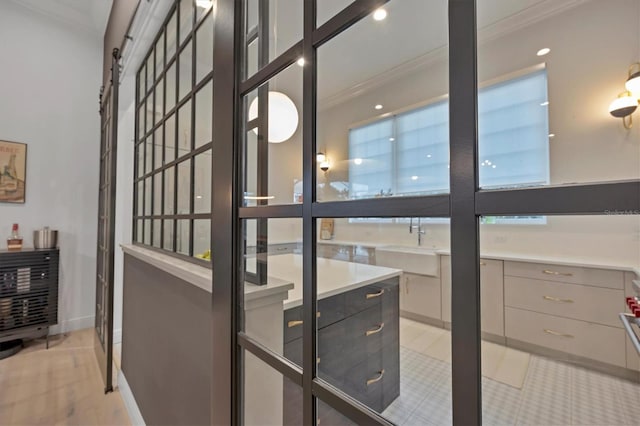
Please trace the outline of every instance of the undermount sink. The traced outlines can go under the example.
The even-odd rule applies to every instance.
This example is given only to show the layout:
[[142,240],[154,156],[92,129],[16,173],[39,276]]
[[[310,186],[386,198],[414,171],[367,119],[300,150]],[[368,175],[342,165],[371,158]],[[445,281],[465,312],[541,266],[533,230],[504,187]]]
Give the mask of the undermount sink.
[[376,264],[380,266],[390,267],[403,270],[405,272],[424,275],[435,276],[439,276],[439,261],[438,256],[434,249],[425,248],[413,246],[384,246],[376,248]]

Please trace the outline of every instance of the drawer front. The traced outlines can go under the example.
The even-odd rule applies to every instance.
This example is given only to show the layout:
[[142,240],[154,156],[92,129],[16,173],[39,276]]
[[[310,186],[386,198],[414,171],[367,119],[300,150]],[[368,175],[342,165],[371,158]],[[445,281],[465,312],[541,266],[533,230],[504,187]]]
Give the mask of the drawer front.
[[625,334],[623,329],[581,321],[557,317],[539,313],[507,307],[505,311],[505,328],[507,337],[575,355],[622,367],[626,367],[625,344]]
[[388,286],[383,283],[375,283],[345,293],[345,312],[347,316],[356,314],[371,307],[380,305],[385,298],[389,296]]
[[[329,298],[318,300],[318,328],[324,328],[345,318],[345,294],[340,294]],[[284,312],[284,341],[285,343],[302,337],[303,311],[302,305],[294,308],[289,309]]]
[[400,298],[405,300],[402,301],[403,310],[420,315],[436,319],[441,319],[441,287],[440,278],[404,273],[402,277],[402,281]]
[[537,263],[505,261],[504,270],[505,275],[560,282],[579,284],[600,287],[619,289],[623,289],[623,272],[619,271],[599,269]]
[[507,306],[569,318],[591,322],[622,328],[618,315],[624,305],[624,294],[622,290],[618,290],[538,280],[516,277],[505,277],[505,302]]
[[351,367],[346,375],[342,389],[344,392],[376,411],[382,411],[383,391],[384,379],[388,379],[387,370],[383,368],[382,355],[382,351],[379,351],[359,364]]

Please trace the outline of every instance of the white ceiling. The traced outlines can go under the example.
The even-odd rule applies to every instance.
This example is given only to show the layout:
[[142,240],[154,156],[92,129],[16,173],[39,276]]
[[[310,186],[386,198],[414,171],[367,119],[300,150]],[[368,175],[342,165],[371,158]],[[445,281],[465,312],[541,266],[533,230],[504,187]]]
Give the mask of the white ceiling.
[[[407,66],[418,59],[437,54],[446,55],[445,47],[448,41],[448,2],[444,0],[392,0],[385,7],[389,16],[383,21],[378,22],[368,17],[320,48],[318,53],[319,95],[322,99],[327,99],[342,93],[359,88],[363,83],[381,78],[385,74]],[[579,3],[585,0],[478,0],[478,24],[481,40],[484,33],[500,31],[505,32],[516,27],[545,17],[554,12]]]
[[31,10],[71,26],[79,30],[101,37],[103,37],[110,12],[113,0],[12,0],[13,2]]

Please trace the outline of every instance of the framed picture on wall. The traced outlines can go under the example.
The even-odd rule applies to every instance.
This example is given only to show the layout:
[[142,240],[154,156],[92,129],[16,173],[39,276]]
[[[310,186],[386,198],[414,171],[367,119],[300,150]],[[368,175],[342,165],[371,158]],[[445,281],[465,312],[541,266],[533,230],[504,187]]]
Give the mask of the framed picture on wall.
[[27,148],[27,144],[0,140],[0,202],[15,203],[24,203],[26,192],[26,168]]

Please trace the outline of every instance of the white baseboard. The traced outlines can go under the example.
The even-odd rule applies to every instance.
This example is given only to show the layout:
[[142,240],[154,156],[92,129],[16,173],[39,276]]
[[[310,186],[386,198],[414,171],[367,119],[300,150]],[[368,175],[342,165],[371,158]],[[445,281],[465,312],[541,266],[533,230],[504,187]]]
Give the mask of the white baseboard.
[[126,408],[132,425],[137,426],[144,426],[146,425],[135,399],[131,389],[128,384],[128,383],[121,369],[118,373],[118,389],[123,400],[125,407]]
[[95,323],[95,316],[90,316],[75,318],[67,320],[61,321],[56,325],[50,328],[50,334],[55,335],[78,330],[94,327]]
[[122,329],[115,329],[113,332],[113,343],[116,344],[121,343],[122,341]]

